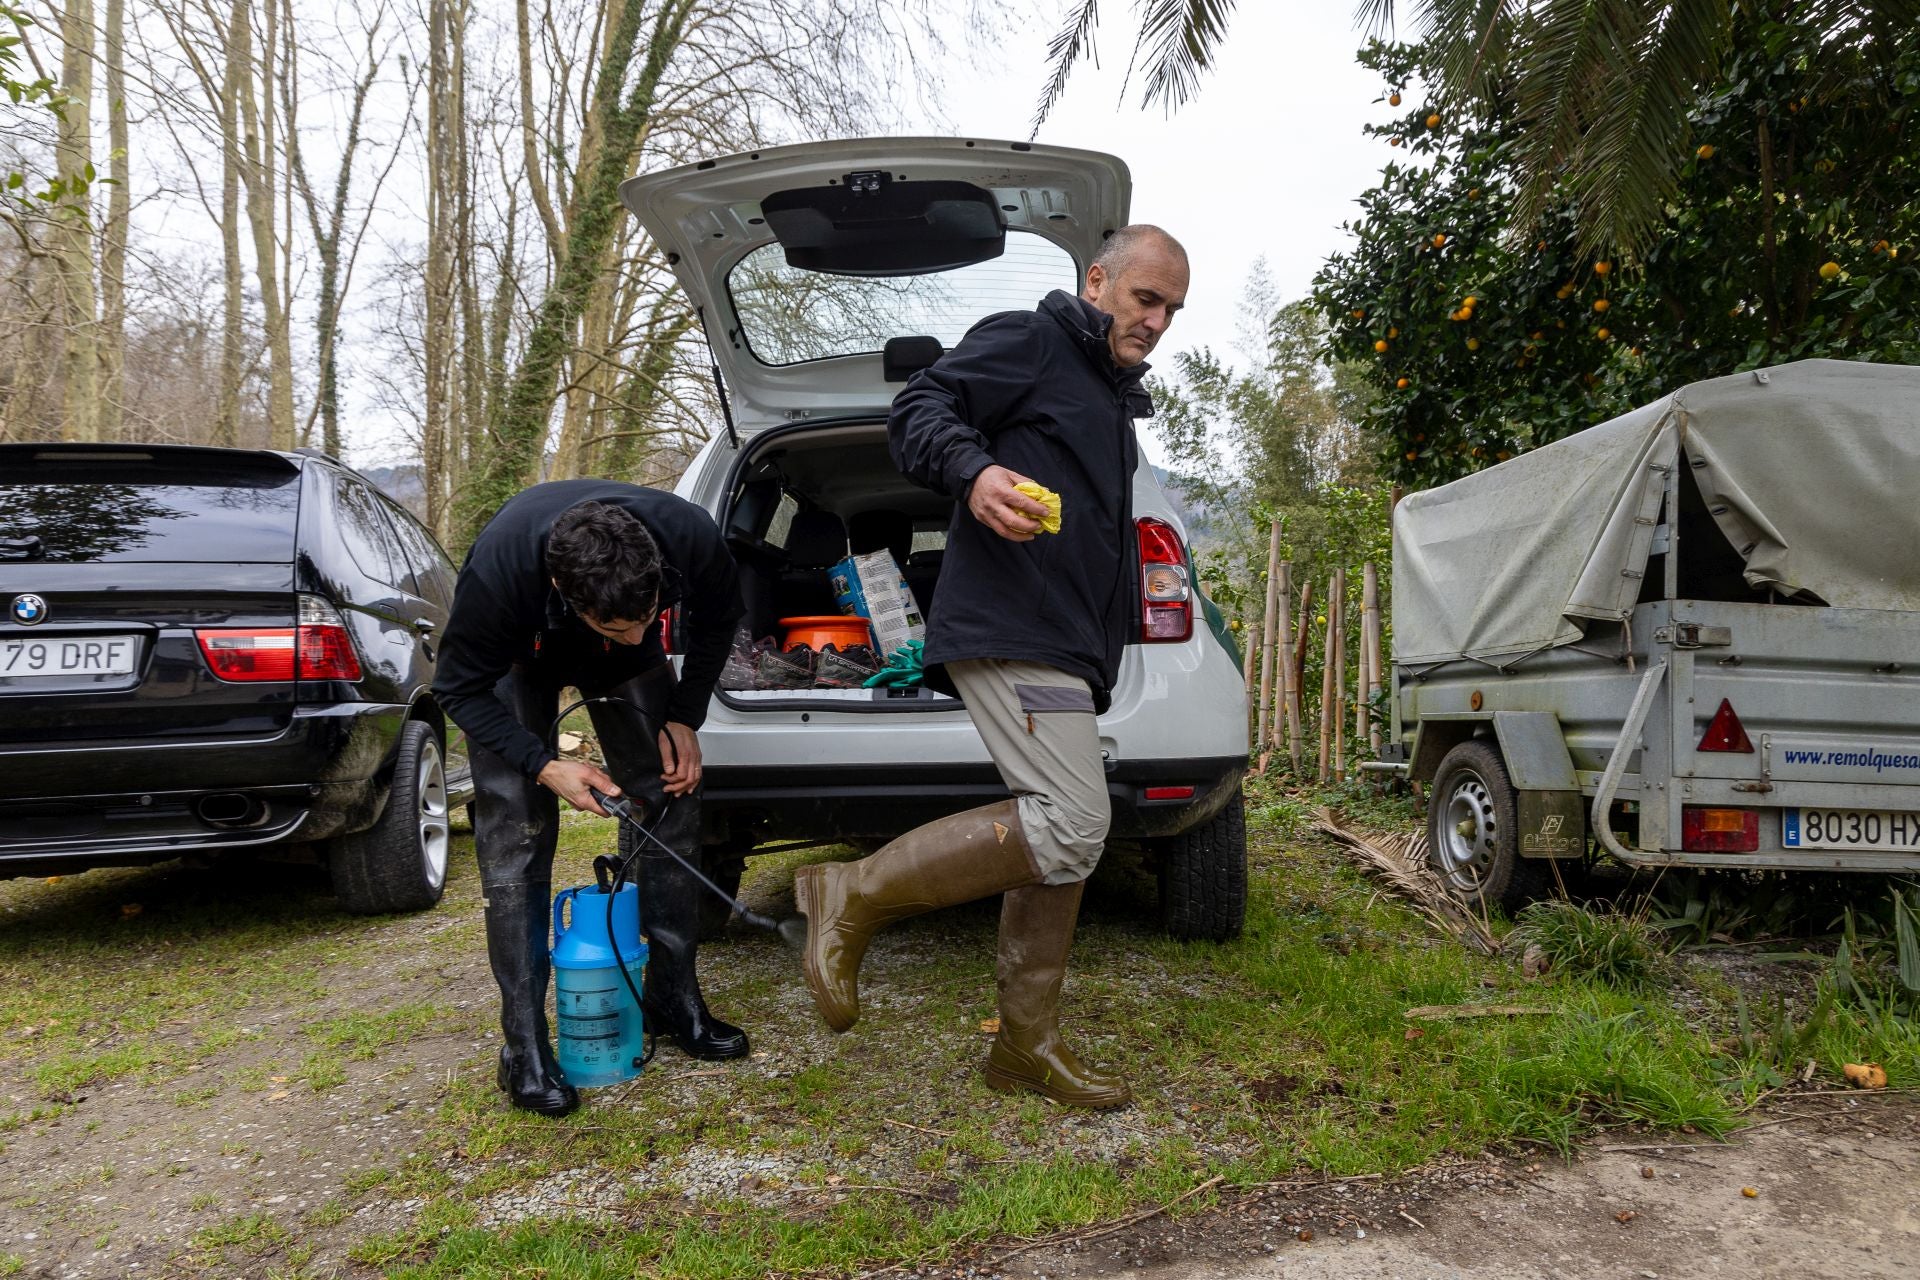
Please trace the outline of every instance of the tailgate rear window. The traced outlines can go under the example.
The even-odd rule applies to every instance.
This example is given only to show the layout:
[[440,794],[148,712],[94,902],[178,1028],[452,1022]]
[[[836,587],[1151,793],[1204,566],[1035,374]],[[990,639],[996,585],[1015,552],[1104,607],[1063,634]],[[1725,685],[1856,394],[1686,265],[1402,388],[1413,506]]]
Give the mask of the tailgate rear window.
[[191,448],[0,446],[0,562],[100,563],[171,562],[284,563],[293,560],[301,474],[294,464],[274,454]]

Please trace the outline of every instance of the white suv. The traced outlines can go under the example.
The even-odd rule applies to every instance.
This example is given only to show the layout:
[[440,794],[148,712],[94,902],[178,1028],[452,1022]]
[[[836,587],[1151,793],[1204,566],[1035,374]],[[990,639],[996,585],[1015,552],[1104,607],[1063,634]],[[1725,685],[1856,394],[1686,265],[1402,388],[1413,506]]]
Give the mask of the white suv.
[[[688,467],[676,492],[712,512],[739,564],[751,635],[778,634],[778,618],[836,613],[825,570],[852,551],[891,550],[923,609],[931,607],[954,502],[905,479],[890,461],[885,424],[893,394],[987,314],[1032,307],[1052,288],[1076,292],[1104,237],[1127,222],[1131,180],[1121,160],[1098,153],[1019,143],[958,139],[873,139],[804,144],[711,160],[626,181],[620,194],[666,254],[708,333],[729,421]],[[736,884],[743,854],[765,841],[877,843],[933,818],[1008,795],[961,703],[926,689],[718,690],[702,733],[708,867]],[[1156,576],[1151,625],[1137,623],[1100,729],[1117,839],[1140,840],[1159,876],[1162,922],[1176,937],[1223,938],[1238,932],[1244,916],[1246,875],[1242,781],[1248,758],[1246,693],[1232,644],[1211,604],[1191,586],[1168,603],[1164,572]],[[1171,565],[1184,582],[1192,572],[1183,526],[1148,465],[1132,477],[1142,570]]]

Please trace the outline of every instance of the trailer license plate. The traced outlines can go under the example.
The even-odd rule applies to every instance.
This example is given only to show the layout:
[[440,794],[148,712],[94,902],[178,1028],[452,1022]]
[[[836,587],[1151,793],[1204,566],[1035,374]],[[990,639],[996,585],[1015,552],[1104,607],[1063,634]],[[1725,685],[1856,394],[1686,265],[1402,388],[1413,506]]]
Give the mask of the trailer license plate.
[[1789,808],[1783,812],[1783,843],[1785,847],[1845,850],[1876,850],[1899,851],[1920,850],[1920,815],[1912,812],[1813,808],[1801,809]]
[[110,636],[9,638],[0,641],[0,677],[27,678],[125,675],[134,672],[137,653],[137,636]]

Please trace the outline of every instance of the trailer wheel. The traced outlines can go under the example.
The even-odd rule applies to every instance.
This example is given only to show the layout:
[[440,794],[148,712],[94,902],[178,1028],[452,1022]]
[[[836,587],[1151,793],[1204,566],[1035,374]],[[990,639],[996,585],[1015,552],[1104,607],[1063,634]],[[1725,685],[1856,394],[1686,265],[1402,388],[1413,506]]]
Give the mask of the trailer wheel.
[[1544,861],[1523,859],[1517,851],[1517,795],[1499,753],[1484,739],[1460,743],[1446,754],[1436,774],[1428,804],[1429,866],[1468,905],[1496,905],[1509,912],[1545,894],[1549,880]]

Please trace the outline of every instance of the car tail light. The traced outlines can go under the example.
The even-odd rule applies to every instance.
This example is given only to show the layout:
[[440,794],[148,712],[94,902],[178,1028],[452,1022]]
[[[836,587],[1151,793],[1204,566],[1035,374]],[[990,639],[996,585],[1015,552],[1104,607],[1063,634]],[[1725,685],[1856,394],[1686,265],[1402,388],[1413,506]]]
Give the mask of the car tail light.
[[358,681],[362,672],[350,636],[338,611],[318,597],[299,595],[298,626],[291,628],[198,629],[195,636],[211,670],[219,679],[234,682],[284,682],[296,679]]
[[196,638],[210,668],[218,678],[228,681],[292,681],[295,672],[296,628],[275,628],[271,629],[197,629]]
[[1682,810],[1682,849],[1694,852],[1753,852],[1759,847],[1757,810],[1748,809],[1684,806]]
[[1167,523],[1149,516],[1136,520],[1141,567],[1142,613],[1141,639],[1145,642],[1175,642],[1187,640],[1192,632],[1192,595],[1184,550],[1177,532]]
[[1752,754],[1754,748],[1738,716],[1727,699],[1723,700],[1696,749],[1703,752],[1741,753]]
[[361,668],[349,633],[340,614],[334,607],[318,597],[303,595],[299,597],[299,678],[305,680],[331,680],[356,681],[361,678]]

